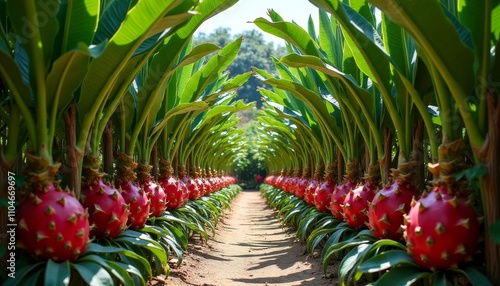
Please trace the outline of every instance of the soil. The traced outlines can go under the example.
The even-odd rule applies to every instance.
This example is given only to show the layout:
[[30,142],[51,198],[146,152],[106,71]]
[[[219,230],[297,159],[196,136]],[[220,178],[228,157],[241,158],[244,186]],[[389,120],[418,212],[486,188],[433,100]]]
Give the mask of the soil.
[[265,200],[257,190],[247,190],[242,192],[233,200],[231,210],[227,210],[219,223],[216,235],[205,242],[196,235],[191,239],[188,250],[180,266],[176,267],[176,259],[171,260],[171,271],[168,278],[156,277],[153,281],[152,285],[196,286],[278,285],[282,286],[303,285],[333,285],[337,284],[335,279],[323,277],[321,261],[317,252],[312,256],[305,253],[305,244],[297,241],[295,237],[295,231],[287,227],[283,227],[276,218],[277,212],[269,208]]

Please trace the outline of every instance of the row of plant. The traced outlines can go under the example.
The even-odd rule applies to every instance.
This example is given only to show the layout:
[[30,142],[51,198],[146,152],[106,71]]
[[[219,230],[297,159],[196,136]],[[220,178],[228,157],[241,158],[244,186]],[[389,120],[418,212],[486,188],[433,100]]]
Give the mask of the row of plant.
[[[270,185],[264,184],[260,189],[270,206],[278,211],[278,217],[283,225],[287,225],[296,229],[296,237],[306,244],[305,252],[315,256],[318,250],[321,254],[324,277],[336,277],[341,285],[350,285],[355,284],[370,285],[466,285],[469,281],[471,285],[493,285],[483,273],[484,269],[479,266],[469,263],[459,268],[439,269],[430,270],[418,264],[407,252],[407,248],[403,242],[391,239],[381,239],[377,237],[367,228],[354,228],[346,221],[337,219],[330,213],[319,211],[317,207],[308,203],[304,200]],[[338,270],[333,274],[330,269],[336,264]]]
[[[301,238],[308,238],[310,250],[324,244],[323,259],[327,265],[332,258],[343,259],[339,273],[342,283],[357,282],[362,276],[383,286],[389,280],[401,286],[417,282],[432,285],[458,284],[454,276],[447,273],[461,273],[477,286],[487,282],[482,273],[492,281],[499,281],[500,221],[499,171],[498,76],[500,67],[496,51],[499,42],[499,3],[495,1],[435,1],[317,0],[311,0],[319,9],[319,28],[310,19],[307,31],[293,23],[284,21],[275,11],[269,11],[270,21],[260,17],[253,22],[262,30],[285,40],[289,54],[274,61],[279,73],[278,78],[263,70],[254,69],[256,74],[274,90],[260,89],[266,107],[258,114],[260,156],[265,158],[270,174],[264,182],[295,196],[277,195],[284,200],[285,221],[305,217],[312,211],[314,218],[294,221]],[[312,236],[308,231],[313,225],[317,229]],[[374,271],[381,275],[363,275]]]
[[238,186],[233,184],[218,191],[189,202],[183,206],[171,211],[166,211],[160,216],[150,218],[143,227],[137,230],[127,229],[120,233],[117,237],[94,239],[87,247],[84,253],[76,260],[53,261],[53,259],[45,260],[34,259],[27,256],[23,257],[17,264],[16,278],[7,280],[5,285],[144,285],[155,276],[162,274],[168,276],[170,267],[167,261],[175,255],[177,266],[182,262],[184,253],[188,248],[188,239],[195,234],[200,234],[206,241],[209,236],[215,234],[215,228],[224,210],[230,208],[230,202],[242,189]]
[[[247,81],[251,73],[230,77],[225,71],[237,55],[243,39],[237,39],[223,47],[208,43],[192,46],[192,35],[204,21],[233,5],[237,0],[180,1],[89,0],[85,1],[0,1],[0,123],[2,133],[0,138],[2,217],[17,222],[13,245],[2,239],[2,256],[12,260],[2,259],[2,275],[10,283],[22,285],[115,285],[144,285],[152,276],[168,272],[167,258],[171,253],[181,257],[192,232],[200,232],[206,237],[221,211],[238,189],[234,186],[217,193],[237,181],[229,174],[246,143],[237,139],[244,132],[236,128],[239,120],[234,114],[251,106],[235,100],[235,91]],[[8,233],[4,222],[1,232]]]

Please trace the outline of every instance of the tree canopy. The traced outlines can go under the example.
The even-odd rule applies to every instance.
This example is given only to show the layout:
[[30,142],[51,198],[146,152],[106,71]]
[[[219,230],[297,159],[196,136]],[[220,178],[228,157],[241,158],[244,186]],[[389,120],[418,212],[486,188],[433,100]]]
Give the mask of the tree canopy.
[[[271,57],[279,58],[286,53],[286,49],[279,45],[276,48],[273,42],[266,42],[262,33],[256,30],[250,30],[237,34],[231,34],[229,26],[216,29],[212,34],[201,33],[194,38],[195,45],[207,42],[213,43],[219,46],[224,46],[239,37],[243,37],[243,42],[237,56],[228,69],[231,74],[235,75],[244,73],[250,71],[252,67],[268,70],[272,73],[276,72],[275,66],[272,62]],[[242,99],[246,102],[256,102],[256,107],[260,109],[262,105],[260,93],[256,90],[260,87],[265,87],[263,83],[256,78],[251,77],[247,82],[238,92],[237,99]]]

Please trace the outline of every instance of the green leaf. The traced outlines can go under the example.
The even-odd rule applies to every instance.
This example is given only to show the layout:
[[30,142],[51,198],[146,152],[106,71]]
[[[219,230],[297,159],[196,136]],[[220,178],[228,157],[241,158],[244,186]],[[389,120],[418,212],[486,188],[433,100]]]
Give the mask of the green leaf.
[[432,286],[447,286],[447,284],[445,272],[441,271],[434,273],[434,279]]
[[498,220],[490,226],[490,234],[492,239],[496,244],[500,244],[500,220]]
[[[88,47],[81,45],[76,49],[68,52],[62,55],[58,59],[54,61],[52,68],[47,76],[47,103],[48,113],[54,116],[60,115],[67,107],[73,98],[73,93],[80,85],[87,72],[87,64],[92,55],[88,48]],[[51,109],[56,113],[52,114]]]
[[108,271],[109,273],[126,285],[129,285],[126,283],[132,281],[132,279],[129,275],[126,270],[121,268],[121,267],[116,268],[111,266],[109,262],[113,263],[115,261],[111,260],[108,260],[96,255],[88,255],[84,256],[79,259],[80,262],[87,261],[98,264]]
[[21,286],[26,285],[36,285],[39,281],[28,281],[28,279],[34,275],[38,276],[45,271],[46,262],[39,262],[29,258],[27,259],[21,259],[16,267],[15,278],[9,278],[4,282],[3,286],[12,286],[17,285]]
[[22,76],[21,71],[18,65],[11,54],[10,48],[2,41],[0,41],[0,75],[4,83],[10,90],[16,101],[16,104],[24,104],[26,107],[30,105],[31,101],[30,95],[31,91],[29,86],[24,83]]
[[[208,44],[195,47],[189,54],[184,57],[180,63],[174,66],[177,59],[171,51],[170,46],[165,45],[154,55],[148,68],[148,74],[146,79],[139,90],[137,95],[138,101],[138,108],[136,109],[137,119],[137,123],[134,127],[134,134],[138,135],[144,124],[148,118],[152,123],[161,106],[161,103],[165,96],[166,84],[177,69],[186,66],[219,49],[216,45]],[[146,126],[145,129],[149,130],[152,126]]]
[[364,273],[372,273],[381,271],[386,270],[396,265],[407,264],[414,264],[414,260],[405,252],[407,251],[399,250],[388,250],[377,255],[369,259],[364,262],[359,266],[359,270]]
[[[472,50],[465,45],[461,40],[455,28],[446,16],[440,3],[432,0],[420,1],[417,6],[415,2],[409,0],[397,1],[392,1],[368,0],[373,4],[378,7],[394,21],[405,29],[415,40],[421,49],[432,62],[436,64],[442,75],[449,85],[452,83],[461,87],[463,91],[468,91],[472,90],[474,83],[474,76],[472,68],[474,57]],[[435,29],[435,27],[440,27],[440,29]]]
[[420,268],[412,266],[401,266],[392,268],[378,279],[375,283],[371,284],[374,286],[395,285],[408,286],[413,285],[413,283],[430,275],[430,273]]
[[131,7],[132,0],[124,0],[118,1],[107,2],[111,3],[102,11],[98,22],[98,26],[93,39],[93,44],[98,44],[107,41],[112,38],[117,31],[124,20],[126,16],[128,11]]
[[317,116],[317,119],[323,121],[324,126],[326,127],[332,137],[339,148],[343,150],[342,144],[343,140],[343,136],[335,119],[329,113],[319,94],[307,89],[300,84],[286,80],[272,79],[268,79],[263,82],[280,89],[286,90],[290,92],[300,100],[302,100],[308,104],[314,111]]
[[49,259],[47,262],[45,269],[45,276],[44,285],[69,285],[70,279],[71,281],[70,265],[69,261],[65,261],[60,263],[54,262],[53,260]]
[[13,29],[25,47],[29,56],[30,64],[30,77],[34,85],[44,89],[39,77],[43,76],[48,68],[50,67],[54,44],[59,24],[56,15],[58,14],[60,3],[56,2],[47,3],[38,1],[28,0],[23,2],[11,1],[7,1],[7,9]]
[[284,40],[288,43],[292,44],[303,51],[304,53],[315,56],[319,56],[318,48],[316,43],[304,29],[296,24],[287,22],[270,22],[263,18],[258,18],[252,22],[265,32],[280,38]]
[[362,261],[363,257],[368,251],[372,245],[365,243],[358,245],[351,250],[347,255],[346,254],[340,263],[338,273],[340,282],[348,284],[350,282],[353,276],[357,269],[357,265]]
[[113,286],[114,282],[112,277],[107,270],[102,267],[98,264],[93,262],[86,261],[80,262],[71,263],[71,267],[76,270],[81,277],[87,284],[92,285]]
[[238,39],[228,44],[216,55],[210,58],[210,60],[198,71],[194,73],[188,82],[184,92],[181,97],[181,102],[186,103],[195,101],[208,86],[217,79],[222,72],[228,67],[235,58],[241,46],[242,38],[238,38]]
[[156,124],[151,132],[150,138],[154,136],[159,132],[161,132],[171,118],[177,115],[179,115],[187,113],[194,111],[198,111],[203,110],[209,107],[207,102],[201,101],[200,102],[182,103],[181,103],[168,111],[164,116],[161,121]]
[[136,275],[134,276],[138,278],[139,278],[142,283],[139,285],[146,285],[146,283],[138,269],[131,265],[119,262],[111,261],[107,261],[108,264],[111,268],[110,272],[111,271],[113,275],[123,283],[123,285],[136,285],[130,274]]
[[158,242],[152,240],[150,236],[146,234],[141,234],[140,236],[134,235],[129,235],[130,230],[127,230],[114,240],[117,242],[121,242],[130,243],[145,249],[151,252],[157,260],[161,262],[165,266],[167,265],[168,261],[167,253],[165,251]]
[[66,7],[65,16],[64,27],[60,28],[63,32],[61,52],[63,54],[75,48],[82,42],[88,46],[91,44],[97,27],[99,10],[99,1],[95,0],[85,0],[83,1],[68,1]]
[[[134,52],[146,38],[146,34],[155,27],[156,23],[169,11],[177,5],[179,0],[169,0],[167,1],[139,1],[129,12],[118,30],[110,40],[105,50],[101,56],[95,59],[90,63],[89,70],[82,84],[82,88],[81,95],[77,103],[79,113],[80,121],[84,125],[82,129],[83,134],[87,132],[100,106],[105,100],[113,86],[115,80],[126,66],[127,62],[132,58]],[[80,142],[84,138],[79,138]]]
[[452,269],[453,272],[457,272],[462,274],[466,276],[470,283],[474,286],[491,286],[493,285],[491,281],[481,272],[475,267],[465,266],[467,267],[462,268]]

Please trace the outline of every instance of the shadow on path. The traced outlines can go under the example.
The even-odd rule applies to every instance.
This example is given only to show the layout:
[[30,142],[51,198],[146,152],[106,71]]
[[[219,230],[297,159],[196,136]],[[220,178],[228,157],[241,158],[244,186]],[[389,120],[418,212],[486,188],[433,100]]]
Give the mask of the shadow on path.
[[[320,259],[304,254],[305,246],[295,240],[295,232],[281,225],[276,216],[277,212],[271,209],[257,190],[245,190],[236,197],[231,206],[232,211],[227,211],[223,219],[219,222],[217,234],[206,243],[202,243],[199,239],[191,242],[189,252],[182,266],[178,269],[173,269],[166,285],[211,285],[224,286],[253,285],[278,285],[282,286],[303,285],[333,285],[335,281],[323,278]],[[175,283],[168,284],[170,277],[178,278]]]

